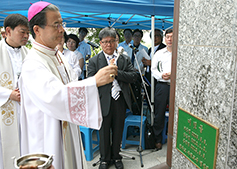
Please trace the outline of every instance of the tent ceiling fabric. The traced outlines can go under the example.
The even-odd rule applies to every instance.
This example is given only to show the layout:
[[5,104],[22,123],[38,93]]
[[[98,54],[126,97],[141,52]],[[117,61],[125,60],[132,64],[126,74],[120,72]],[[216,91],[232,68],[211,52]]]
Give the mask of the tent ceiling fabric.
[[[124,28],[151,30],[151,15],[155,16],[155,28],[166,29],[173,26],[173,14],[174,0],[49,0],[47,1],[59,7],[63,20],[67,23],[67,27],[79,27],[98,28],[102,28],[107,26],[111,26],[115,28],[126,29]],[[31,3],[38,2],[34,0],[26,0],[22,1],[16,0],[5,0],[1,2],[0,13],[0,26],[3,26],[3,22],[5,17],[10,14],[15,13],[19,13],[27,16],[27,11]]]

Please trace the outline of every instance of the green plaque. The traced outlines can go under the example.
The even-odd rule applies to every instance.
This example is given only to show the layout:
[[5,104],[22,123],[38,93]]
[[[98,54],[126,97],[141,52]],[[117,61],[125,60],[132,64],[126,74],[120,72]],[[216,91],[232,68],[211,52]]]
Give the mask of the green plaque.
[[200,118],[180,108],[179,107],[178,114],[178,118],[177,137],[177,141],[176,146],[177,150],[181,153],[188,159],[196,166],[199,168],[204,169],[214,169],[216,164],[217,147],[218,141],[219,129],[211,124]]

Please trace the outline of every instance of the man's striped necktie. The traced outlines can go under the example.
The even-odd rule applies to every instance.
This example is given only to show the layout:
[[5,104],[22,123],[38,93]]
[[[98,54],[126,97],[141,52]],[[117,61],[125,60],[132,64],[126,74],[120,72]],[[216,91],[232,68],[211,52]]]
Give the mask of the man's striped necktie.
[[[111,96],[114,97],[112,98],[116,100],[120,97],[120,93],[121,89],[116,79],[113,81],[113,82],[111,90]],[[111,57],[107,57],[109,61],[114,58],[115,58],[114,54],[113,57],[109,58]]]

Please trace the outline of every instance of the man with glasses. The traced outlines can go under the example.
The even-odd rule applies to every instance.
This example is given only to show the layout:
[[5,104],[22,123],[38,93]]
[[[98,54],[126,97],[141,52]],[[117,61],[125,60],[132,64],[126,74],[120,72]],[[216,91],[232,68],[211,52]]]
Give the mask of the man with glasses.
[[44,153],[49,155],[53,155],[53,166],[57,169],[83,169],[87,167],[84,154],[84,150],[80,138],[80,133],[78,125],[82,125],[90,128],[99,129],[101,125],[102,119],[98,91],[97,87],[110,83],[114,80],[113,74],[117,74],[117,67],[113,65],[108,66],[102,69],[92,77],[82,81],[77,81],[78,77],[72,69],[65,58],[62,53],[56,50],[56,45],[60,43],[64,35],[64,31],[62,19],[58,8],[54,5],[44,1],[40,1],[31,5],[28,11],[28,18],[32,35],[35,40],[31,49],[26,57],[22,66],[22,72],[19,80],[20,90],[22,92],[21,99],[22,112],[21,113],[21,147],[22,155],[39,152]]
[[13,168],[11,157],[16,156],[20,156],[19,128],[20,110],[20,98],[21,92],[18,88],[18,79],[21,73],[22,62],[29,50],[25,46],[29,37],[29,24],[27,19],[25,16],[18,14],[11,14],[6,17],[4,21],[4,26],[6,33],[6,38],[0,41],[0,110],[1,114],[0,125],[0,168]]
[[107,169],[111,163],[114,163],[117,169],[123,169],[122,157],[119,155],[120,147],[124,125],[125,116],[126,112],[126,108],[131,109],[131,99],[129,87],[129,83],[133,83],[137,79],[137,75],[132,65],[129,57],[123,54],[116,53],[117,42],[115,29],[107,27],[102,29],[99,34],[100,44],[102,48],[101,52],[89,60],[88,69],[88,77],[93,76],[101,69],[106,66],[112,64],[117,65],[118,69],[117,74],[115,74],[115,79],[113,82],[98,88],[100,97],[101,108],[103,117],[102,125],[99,132],[100,134],[100,158],[101,162],[99,168],[100,169]]
[[152,70],[152,76],[157,80],[156,89],[155,87],[154,110],[155,115],[154,120],[153,129],[155,136],[155,141],[156,141],[155,145],[157,150],[158,150],[162,149],[162,133],[164,126],[165,118],[165,114],[166,108],[169,103],[170,84],[171,68],[172,53],[173,31],[172,29],[168,29],[165,33],[165,37],[166,47],[156,52],[153,58],[152,63],[151,72]]
[[90,59],[91,54],[91,50],[90,45],[86,43],[84,39],[85,39],[86,35],[88,34],[88,30],[84,27],[81,27],[79,30],[79,40],[80,40],[77,50],[82,53],[84,60],[84,64],[83,71],[80,77],[82,79],[86,78],[86,73],[87,75],[86,68],[86,61],[89,57]]

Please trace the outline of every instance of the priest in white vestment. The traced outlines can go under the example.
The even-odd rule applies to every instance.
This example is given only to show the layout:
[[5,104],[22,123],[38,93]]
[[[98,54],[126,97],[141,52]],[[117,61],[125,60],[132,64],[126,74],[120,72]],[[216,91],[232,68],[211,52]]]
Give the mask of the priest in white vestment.
[[11,158],[14,156],[18,158],[20,155],[19,121],[20,111],[20,92],[17,85],[18,78],[21,72],[22,62],[29,50],[23,46],[27,43],[29,36],[29,26],[27,18],[25,16],[18,14],[11,14],[6,17],[4,21],[4,25],[6,33],[6,38],[0,41],[0,109],[1,113],[0,128],[0,169],[4,169],[13,168],[13,161]]
[[55,5],[42,1],[31,4],[28,13],[28,18],[32,35],[35,40],[32,48],[23,63],[21,76],[19,80],[20,88],[22,92],[21,98],[22,114],[21,118],[22,122],[21,128],[22,140],[21,145],[22,155],[26,154],[39,152],[54,156],[53,166],[57,169],[83,169],[87,168],[85,160],[84,152],[81,141],[79,127],[75,125],[81,125],[96,129],[100,128],[102,120],[100,104],[97,87],[112,82],[114,78],[113,74],[117,75],[117,66],[107,66],[92,77],[82,81],[77,81],[77,76],[61,53],[55,50],[56,45],[61,41],[64,32],[62,19],[58,9]]

